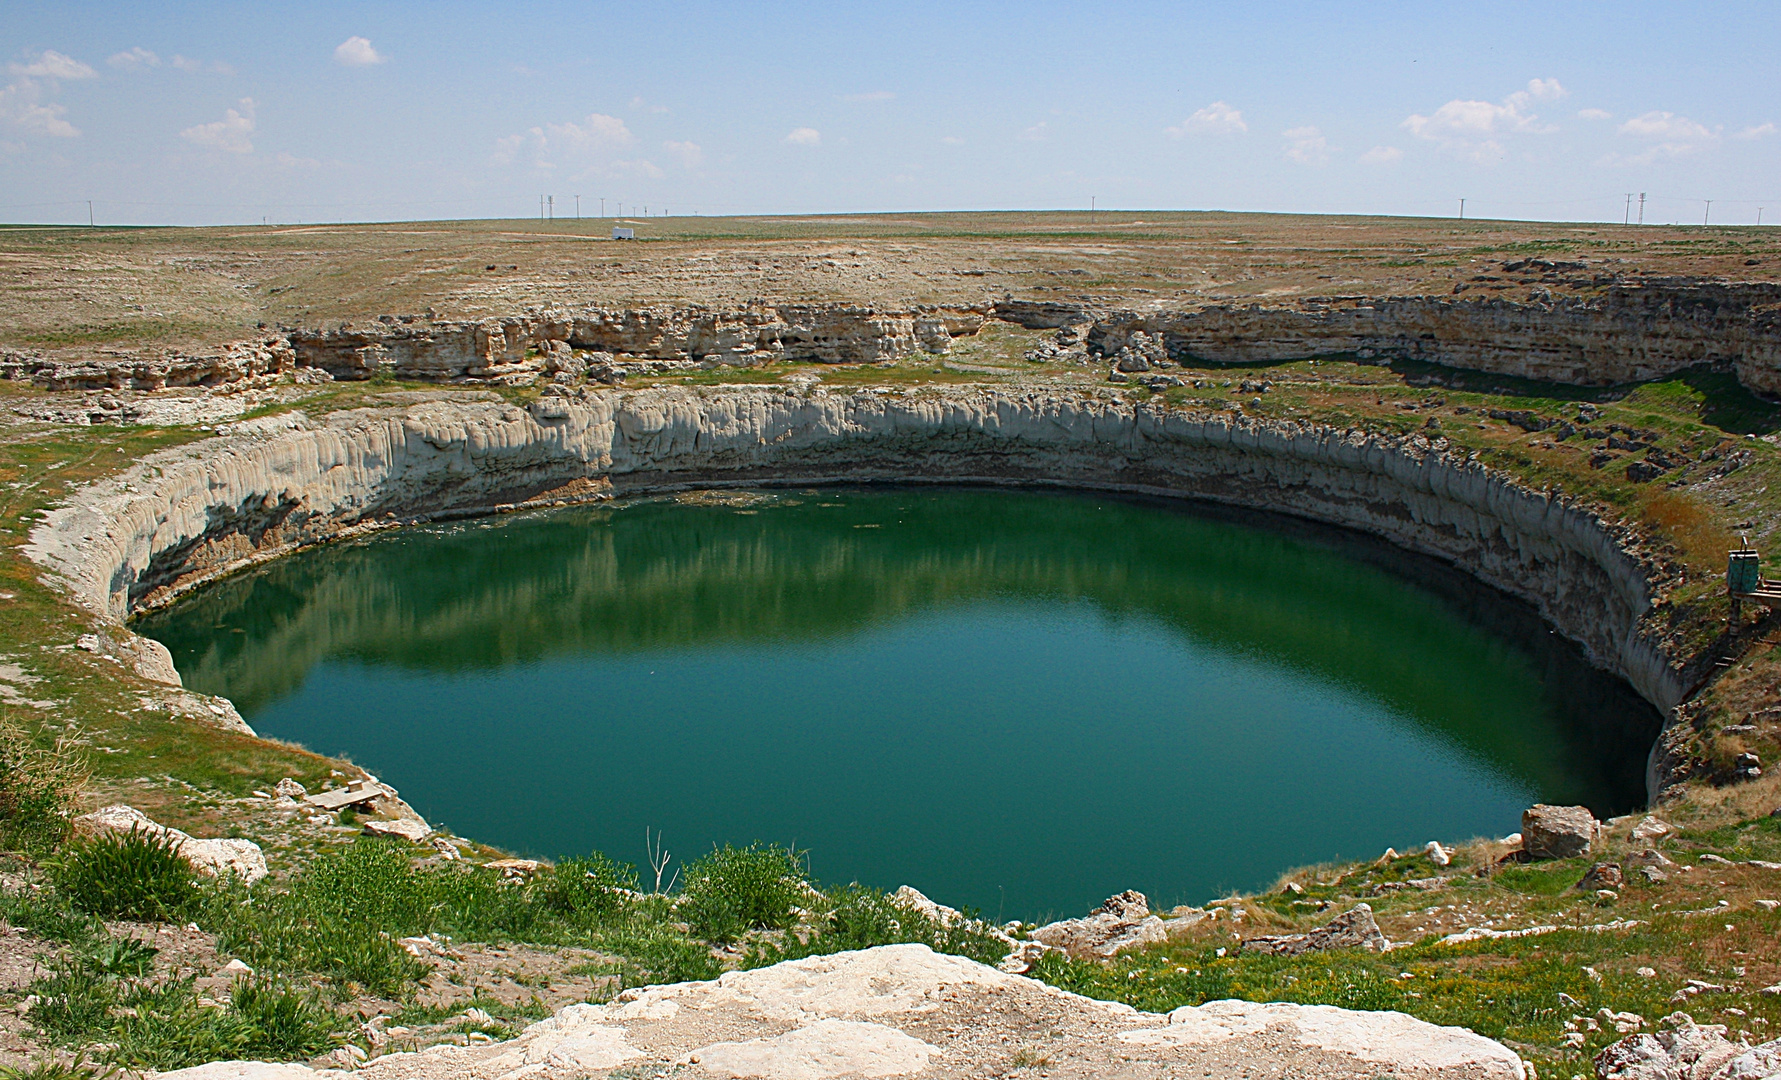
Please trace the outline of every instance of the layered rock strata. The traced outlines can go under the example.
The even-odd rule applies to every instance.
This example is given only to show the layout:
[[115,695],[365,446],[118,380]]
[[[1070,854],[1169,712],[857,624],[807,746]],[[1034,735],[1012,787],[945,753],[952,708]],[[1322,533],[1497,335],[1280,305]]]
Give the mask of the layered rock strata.
[[413,520],[685,487],[884,481],[1047,485],[1187,497],[1302,516],[1375,534],[1403,547],[1450,560],[1489,584],[1534,603],[1549,621],[1663,711],[1682,700],[1683,677],[1642,623],[1669,570],[1636,552],[1636,537],[1561,496],[1533,490],[1424,436],[1391,437],[1222,412],[1188,412],[1127,401],[1115,393],[1001,392],[980,387],[836,393],[766,389],[607,391],[543,396],[527,410],[500,402],[432,400],[397,408],[351,410],[316,418],[292,414],[233,425],[218,439],[153,455],[121,475],[85,488],[33,532],[31,554],[64,575],[85,604],[117,620],[215,576],[307,544]]
[[1189,311],[1113,312],[1095,320],[1086,337],[1091,350],[1111,357],[1133,344],[1134,334],[1158,341],[1172,359],[1222,363],[1278,361],[1342,354],[1409,360],[1569,384],[1602,385],[1659,378],[1696,365],[1730,366],[1749,389],[1781,394],[1781,286],[1677,280],[1611,286],[1594,295],[1550,297],[1534,304],[1495,298],[1400,297],[1311,299],[1292,306],[1211,306]]

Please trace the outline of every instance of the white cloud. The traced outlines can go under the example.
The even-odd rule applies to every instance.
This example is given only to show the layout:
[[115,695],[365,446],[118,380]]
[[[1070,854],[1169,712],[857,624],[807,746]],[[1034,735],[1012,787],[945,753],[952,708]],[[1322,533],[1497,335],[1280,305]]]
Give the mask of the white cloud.
[[170,61],[173,67],[183,72],[194,73],[201,71],[203,67],[202,61],[181,55],[175,54]]
[[1304,126],[1288,130],[1282,133],[1289,142],[1283,152],[1288,159],[1300,164],[1317,166],[1327,163],[1331,149],[1326,138],[1316,126]]
[[1760,125],[1749,127],[1737,133],[1734,137],[1741,140],[1753,140],[1777,134],[1777,126],[1771,122],[1766,122]]
[[1368,164],[1391,164],[1403,158],[1403,151],[1395,146],[1374,146],[1362,155],[1359,160]]
[[56,103],[42,103],[40,85],[29,79],[20,79],[0,89],[0,122],[24,132],[64,138],[78,137],[81,132],[65,119],[66,107]]
[[1576,114],[1579,119],[1590,121],[1602,121],[1612,119],[1613,113],[1597,108],[1586,108],[1581,110]]
[[594,112],[579,122],[545,124],[497,140],[493,163],[503,166],[519,164],[540,173],[563,176],[568,179],[630,176],[658,177],[663,175],[659,167],[646,159],[619,160],[616,154],[635,143],[635,137],[620,118]]
[[658,114],[667,114],[671,110],[665,105],[648,103],[642,96],[634,96],[629,104],[632,109],[643,110]]
[[250,98],[243,98],[239,103],[240,109],[228,109],[222,120],[185,129],[180,132],[181,137],[199,146],[228,153],[239,154],[251,154],[253,147],[250,138],[255,129],[254,115],[256,103]]
[[95,69],[84,63],[52,50],[41,53],[37,59],[25,64],[9,63],[9,70],[12,74],[29,78],[57,79],[68,80],[96,77]]
[[686,169],[695,169],[703,163],[702,148],[692,141],[668,141],[663,144],[664,149],[671,155],[677,158]]
[[842,95],[841,100],[856,103],[879,102],[894,100],[896,95],[893,91],[877,91]]
[[360,36],[351,36],[335,48],[333,56],[337,62],[346,66],[370,66],[385,62],[387,57],[377,52],[367,38]]
[[117,53],[106,59],[108,65],[121,70],[138,70],[157,67],[162,63],[156,53],[138,46],[126,51]]
[[1042,121],[1024,130],[1019,137],[1025,141],[1045,141],[1049,136],[1048,122]]
[[1525,89],[1510,94],[1500,103],[1461,99],[1450,100],[1429,115],[1413,114],[1400,125],[1415,136],[1438,143],[1443,149],[1462,154],[1481,162],[1500,158],[1504,153],[1498,138],[1513,134],[1550,134],[1558,128],[1545,123],[1531,110],[1535,101],[1559,99],[1567,94],[1557,79],[1531,79]]
[[1620,133],[1637,137],[1690,142],[1708,141],[1717,138],[1717,133],[1690,119],[1663,111],[1653,111],[1625,121],[1618,129]]
[[966,140],[961,137],[955,136],[944,136],[939,140],[943,145],[954,146],[964,145]]
[[820,132],[813,128],[807,127],[798,127],[784,137],[783,142],[790,145],[811,146],[820,145],[821,139]]
[[1249,126],[1243,119],[1241,111],[1233,108],[1226,102],[1219,100],[1196,111],[1179,126],[1167,128],[1167,133],[1174,138],[1181,138],[1190,134],[1234,134],[1246,132]]

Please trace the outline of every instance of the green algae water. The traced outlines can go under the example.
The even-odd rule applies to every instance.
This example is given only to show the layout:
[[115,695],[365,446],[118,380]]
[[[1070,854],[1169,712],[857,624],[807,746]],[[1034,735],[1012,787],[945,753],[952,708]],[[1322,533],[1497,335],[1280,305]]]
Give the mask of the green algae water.
[[647,828],[682,858],[724,842],[772,841],[809,849],[812,873],[826,883],[911,884],[941,901],[1003,918],[1082,914],[1109,894],[1135,887],[1163,906],[1266,885],[1289,867],[1517,829],[1522,808],[1538,800],[1622,813],[1643,801],[1643,761],[1659,720],[1624,684],[1593,670],[1529,610],[1438,564],[1338,530],[1165,503],[1032,491],[873,489],[684,496],[410,529],[303,553],[207,588],[138,626],[167,645],[189,687],[230,697],[258,732],[354,759],[393,785],[433,823],[518,852],[559,857],[596,849],[641,865]]

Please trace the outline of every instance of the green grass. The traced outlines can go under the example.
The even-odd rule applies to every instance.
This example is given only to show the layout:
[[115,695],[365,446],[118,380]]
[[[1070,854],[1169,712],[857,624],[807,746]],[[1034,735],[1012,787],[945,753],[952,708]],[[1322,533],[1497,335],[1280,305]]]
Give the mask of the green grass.
[[76,909],[102,918],[150,921],[174,921],[194,910],[199,901],[199,889],[192,867],[179,852],[179,842],[166,835],[134,830],[126,834],[112,833],[71,843],[45,865],[55,886]]

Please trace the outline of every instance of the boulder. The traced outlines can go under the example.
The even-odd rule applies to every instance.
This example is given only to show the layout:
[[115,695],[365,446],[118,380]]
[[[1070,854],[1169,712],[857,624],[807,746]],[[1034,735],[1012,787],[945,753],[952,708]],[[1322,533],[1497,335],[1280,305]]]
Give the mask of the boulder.
[[902,885],[890,896],[893,903],[922,915],[945,927],[952,927],[964,921],[964,915],[957,910],[934,902],[919,891],[908,885]]
[[293,799],[303,799],[308,793],[305,786],[292,778],[287,777],[280,780],[274,790],[276,795]]
[[1084,918],[1058,921],[1041,927],[1030,934],[1032,940],[1059,950],[1076,959],[1109,959],[1125,950],[1168,940],[1169,930],[1162,919],[1148,914],[1148,903],[1143,894],[1128,890],[1105,901],[1094,913]]
[[1675,831],[1673,826],[1651,815],[1647,815],[1631,829],[1631,837],[1634,841],[1643,843],[1662,838]]
[[1243,940],[1241,950],[1273,955],[1298,955],[1306,952],[1345,948],[1361,948],[1371,951],[1385,951],[1390,945],[1378,927],[1369,904],[1362,903],[1335,918],[1324,926],[1305,934],[1259,936]]
[[373,819],[362,822],[364,832],[373,835],[401,838],[417,844],[422,842],[433,832],[425,823],[406,819],[385,820]]
[[[1594,1061],[1599,1080],[1730,1080],[1733,1062],[1776,1044],[1750,1049],[1725,1039],[1725,1027],[1718,1025],[1701,1026],[1688,1022],[1668,1031],[1632,1035],[1603,1048]],[[1752,1079],[1768,1075],[1763,1073],[1744,1073],[1738,1080]]]
[[216,878],[231,873],[249,886],[267,876],[268,870],[262,850],[254,842],[243,839],[196,839],[182,831],[161,826],[133,807],[117,804],[74,819],[73,826],[76,835],[93,837],[138,832],[151,836],[170,838],[177,846],[178,852],[199,874]]
[[1576,889],[1587,891],[1609,889],[1617,890],[1623,886],[1625,881],[1620,865],[1616,863],[1597,863],[1590,868],[1578,883]]
[[1532,859],[1558,859],[1588,857],[1600,835],[1600,824],[1586,807],[1537,804],[1522,814],[1522,850]]

